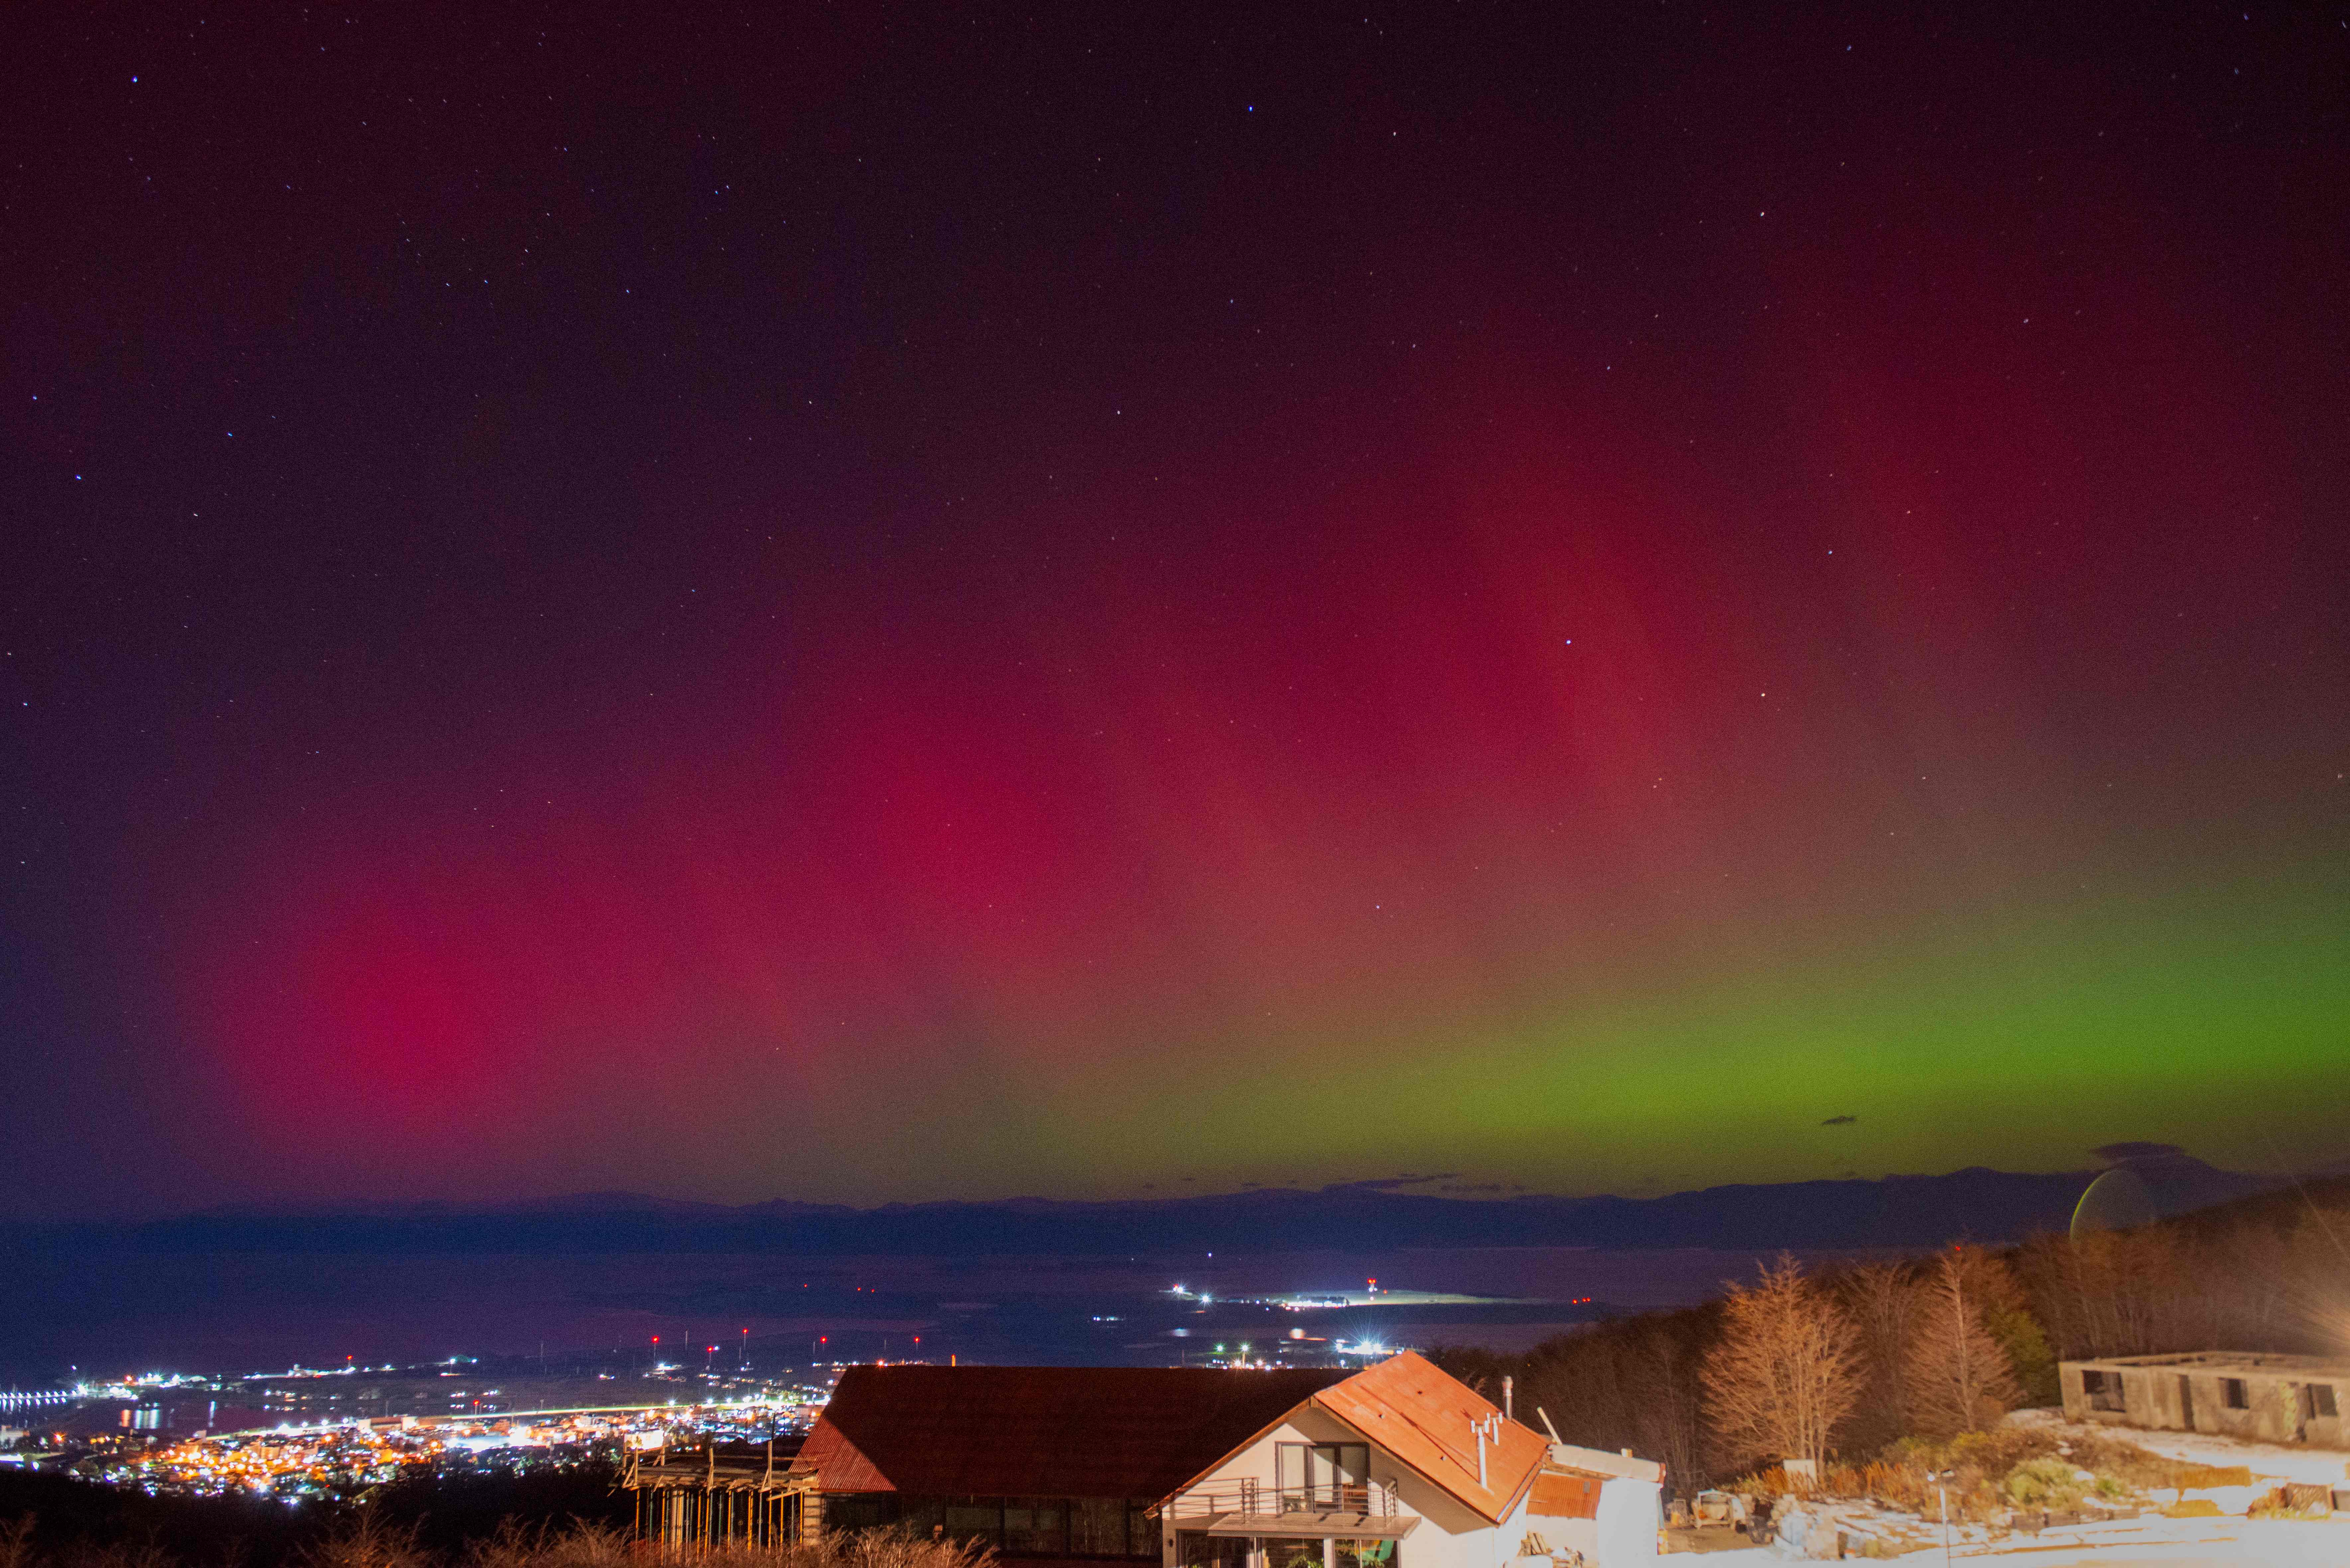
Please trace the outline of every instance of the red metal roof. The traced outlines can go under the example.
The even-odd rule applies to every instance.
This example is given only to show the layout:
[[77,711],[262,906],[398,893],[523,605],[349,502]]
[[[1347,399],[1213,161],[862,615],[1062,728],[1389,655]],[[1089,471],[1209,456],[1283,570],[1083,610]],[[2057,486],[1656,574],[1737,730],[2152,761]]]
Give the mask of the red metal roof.
[[1226,1371],[1200,1368],[947,1367],[910,1366],[849,1367],[792,1468],[816,1473],[817,1490],[828,1492],[893,1490],[923,1495],[1042,1496],[1163,1499],[1347,1374],[1339,1370]]
[[1475,1423],[1502,1414],[1497,1407],[1421,1356],[1407,1352],[1390,1357],[1314,1395],[1315,1402],[1490,1521],[1501,1521],[1532,1482],[1549,1451],[1544,1437],[1507,1418],[1495,1422],[1494,1435],[1484,1442],[1484,1480],[1481,1482]]

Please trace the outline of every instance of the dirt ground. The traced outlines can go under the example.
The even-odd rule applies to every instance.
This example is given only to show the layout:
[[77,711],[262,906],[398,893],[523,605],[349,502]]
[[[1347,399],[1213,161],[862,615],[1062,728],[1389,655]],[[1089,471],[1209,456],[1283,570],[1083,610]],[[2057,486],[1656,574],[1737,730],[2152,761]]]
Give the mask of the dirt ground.
[[1727,1525],[1669,1530],[1665,1532],[1664,1550],[1669,1553],[1696,1552],[1702,1553],[1741,1551],[1752,1546],[1748,1537]]

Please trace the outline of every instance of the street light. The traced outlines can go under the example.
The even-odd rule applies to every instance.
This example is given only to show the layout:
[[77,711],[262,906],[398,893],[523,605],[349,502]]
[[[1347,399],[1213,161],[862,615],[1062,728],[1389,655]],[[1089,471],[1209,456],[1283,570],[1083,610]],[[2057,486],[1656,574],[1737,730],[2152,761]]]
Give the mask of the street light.
[[1954,1474],[1953,1470],[1944,1469],[1933,1472],[1940,1505],[1942,1528],[1944,1538],[1946,1568],[1950,1568],[1951,1561],[1951,1543],[1946,1483]]

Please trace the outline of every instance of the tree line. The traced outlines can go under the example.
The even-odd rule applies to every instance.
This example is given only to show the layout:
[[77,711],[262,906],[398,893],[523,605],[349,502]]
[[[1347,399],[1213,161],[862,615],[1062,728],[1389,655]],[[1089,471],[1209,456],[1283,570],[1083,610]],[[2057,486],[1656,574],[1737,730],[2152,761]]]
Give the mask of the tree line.
[[2350,1310],[2350,1206],[2334,1182],[2330,1208],[2305,1191],[2252,1199],[2178,1220],[2079,1236],[2043,1235],[2004,1249],[1954,1243],[1929,1257],[1853,1262],[1814,1272],[1783,1253],[1704,1305],[1615,1319],[1552,1338],[1519,1357],[1454,1346],[1430,1353],[1441,1366],[1493,1397],[1503,1376],[1513,1378],[1517,1408],[1529,1418],[1547,1417],[1566,1442],[1662,1459],[1679,1492],[1790,1459],[1863,1460],[1910,1440],[1944,1440],[1992,1428],[2012,1408],[2057,1404],[2059,1359],[2217,1348],[2315,1352],[2339,1347]]

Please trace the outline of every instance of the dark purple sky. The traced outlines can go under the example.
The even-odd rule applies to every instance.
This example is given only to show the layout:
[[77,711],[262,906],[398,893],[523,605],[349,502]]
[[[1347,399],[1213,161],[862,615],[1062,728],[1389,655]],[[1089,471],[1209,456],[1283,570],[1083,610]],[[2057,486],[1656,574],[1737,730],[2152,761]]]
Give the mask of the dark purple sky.
[[2151,1137],[2240,1167],[2332,1158],[2349,1128],[2345,856],[2350,6],[2300,6],[1131,8],[82,6],[16,19],[0,110],[0,1213],[151,1211],[232,1200],[507,1196],[612,1186],[720,1199],[1146,1194],[1442,1169],[1503,1187],[1619,1190],[1979,1164],[2063,1169],[2097,1143]]

